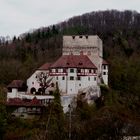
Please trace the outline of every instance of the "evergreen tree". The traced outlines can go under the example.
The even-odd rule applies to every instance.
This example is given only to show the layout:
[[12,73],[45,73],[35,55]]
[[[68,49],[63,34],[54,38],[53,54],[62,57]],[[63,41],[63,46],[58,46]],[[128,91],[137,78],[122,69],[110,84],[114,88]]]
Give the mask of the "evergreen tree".
[[51,112],[50,115],[50,119],[48,127],[48,131],[47,138],[51,140],[55,140],[59,138],[59,140],[64,140],[64,118],[63,109],[61,105],[60,93],[57,83],[56,85],[56,89],[54,93],[54,100],[52,104],[51,103],[50,112]]

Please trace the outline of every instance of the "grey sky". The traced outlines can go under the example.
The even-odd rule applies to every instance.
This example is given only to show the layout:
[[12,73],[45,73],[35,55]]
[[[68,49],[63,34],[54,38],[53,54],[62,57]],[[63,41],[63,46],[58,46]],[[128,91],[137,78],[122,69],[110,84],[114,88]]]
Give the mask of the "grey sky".
[[131,10],[135,10],[139,12],[140,12],[140,0],[0,0],[0,36],[4,36],[11,35],[9,36],[17,35],[29,31],[29,30],[49,25],[57,23],[76,15],[79,15],[88,12],[99,10],[115,9],[122,10],[128,9]]

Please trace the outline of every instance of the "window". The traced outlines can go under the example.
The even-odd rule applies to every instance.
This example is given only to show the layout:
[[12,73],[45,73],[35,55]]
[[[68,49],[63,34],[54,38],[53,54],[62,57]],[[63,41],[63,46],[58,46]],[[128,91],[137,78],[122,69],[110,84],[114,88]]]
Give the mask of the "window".
[[70,69],[70,73],[74,73],[74,69]]
[[81,84],[78,85],[81,86]]
[[94,77],[94,81],[96,81],[96,77]]
[[85,69],[85,73],[88,73],[90,71],[87,69]]
[[63,72],[63,69],[58,69],[58,73],[59,71],[60,73]]
[[36,110],[35,106],[33,109],[32,107],[32,111],[36,111]]
[[106,65],[103,65],[103,69],[106,69]]
[[81,77],[79,76],[78,75],[77,80],[81,80]]
[[90,77],[88,77],[88,81],[90,81]]
[[84,71],[84,69],[81,69],[82,74]]
[[62,80],[65,80],[65,77],[63,75]]
[[30,90],[31,95],[32,94],[35,94],[36,92],[36,90],[33,86]]
[[79,36],[79,38],[82,38],[82,36]]
[[22,111],[23,113],[26,112],[26,108],[22,108]]
[[72,76],[70,76],[70,80],[74,80],[74,77]]
[[94,68],[94,73],[96,73],[96,70]]
[[58,80],[58,76],[57,75],[56,80]]
[[81,70],[79,69],[78,68],[77,73],[81,73]]
[[88,39],[88,36],[86,34],[86,39]]
[[103,72],[103,75],[106,75],[106,72]]
[[42,90],[44,89],[43,88],[39,88],[38,91],[39,95],[43,94],[44,93],[46,92]]
[[91,69],[90,68],[89,73],[91,73]]
[[56,72],[56,70],[54,69],[52,69],[52,72]]

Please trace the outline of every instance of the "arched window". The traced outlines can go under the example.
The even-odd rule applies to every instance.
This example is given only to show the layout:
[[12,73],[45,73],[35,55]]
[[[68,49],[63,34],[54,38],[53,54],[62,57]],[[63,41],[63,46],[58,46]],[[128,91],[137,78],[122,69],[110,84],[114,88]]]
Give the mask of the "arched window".
[[45,91],[41,88],[38,89],[39,94],[41,94],[42,95]]
[[36,90],[33,86],[30,90],[31,95],[32,94],[35,94],[36,92]]
[[53,83],[51,83],[51,87],[54,87],[56,85]]

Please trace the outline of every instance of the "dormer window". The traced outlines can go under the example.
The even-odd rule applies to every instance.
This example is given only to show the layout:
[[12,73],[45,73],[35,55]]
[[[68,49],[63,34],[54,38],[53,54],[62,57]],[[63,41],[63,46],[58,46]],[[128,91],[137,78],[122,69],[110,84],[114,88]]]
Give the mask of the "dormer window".
[[66,64],[69,65],[69,63]]

